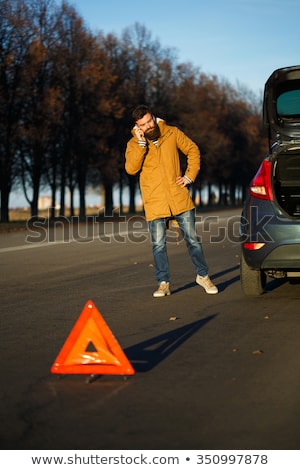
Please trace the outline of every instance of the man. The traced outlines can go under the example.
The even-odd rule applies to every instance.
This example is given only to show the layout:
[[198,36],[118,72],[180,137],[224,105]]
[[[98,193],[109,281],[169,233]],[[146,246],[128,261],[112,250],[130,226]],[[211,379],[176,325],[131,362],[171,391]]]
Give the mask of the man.
[[[208,275],[208,268],[204,256],[201,243],[196,233],[195,216],[195,207],[187,186],[195,181],[200,169],[200,152],[198,146],[177,127],[168,125],[164,120],[155,117],[150,109],[144,105],[140,105],[133,111],[132,115],[135,125],[132,131],[133,137],[127,142],[125,168],[128,174],[133,175],[140,173],[140,186],[146,219],[148,224],[151,237],[156,279],[158,283],[158,289],[153,293],[153,297],[163,297],[171,294],[170,287],[170,278],[166,246],[166,235],[167,223],[171,217],[177,221],[183,235],[196,272],[196,283],[203,287],[208,294],[217,294],[218,290],[211,280]],[[187,169],[182,177],[180,167],[179,150],[187,157]]]

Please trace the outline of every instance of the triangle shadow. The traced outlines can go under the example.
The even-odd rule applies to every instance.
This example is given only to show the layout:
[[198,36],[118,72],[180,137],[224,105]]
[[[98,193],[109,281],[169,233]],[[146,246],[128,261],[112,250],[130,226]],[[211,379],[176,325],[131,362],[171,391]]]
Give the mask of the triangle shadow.
[[147,340],[125,349],[124,351],[126,355],[136,372],[146,372],[152,369],[161,362],[179,347],[201,328],[204,326],[217,315],[212,315],[200,320]]

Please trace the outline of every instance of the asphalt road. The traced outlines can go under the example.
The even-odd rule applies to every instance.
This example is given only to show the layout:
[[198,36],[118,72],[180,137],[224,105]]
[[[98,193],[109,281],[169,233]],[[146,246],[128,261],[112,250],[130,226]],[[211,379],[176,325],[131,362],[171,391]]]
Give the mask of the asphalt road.
[[[270,282],[266,293],[258,298],[245,299],[241,290],[239,275],[238,211],[204,214],[198,226],[211,276],[221,292],[217,295],[207,295],[202,288],[196,285],[194,271],[184,243],[171,231],[168,248],[172,280],[172,295],[161,299],[152,298],[155,286],[151,251],[146,226],[142,219],[132,219],[126,222],[100,224],[91,218],[88,225],[48,227],[32,225],[28,231],[0,234],[1,291],[1,324],[0,363],[1,367],[0,440],[3,449],[299,449],[300,439],[300,353],[299,282]],[[51,374],[51,367],[86,303],[92,300],[136,372],[131,376],[103,374],[89,384],[89,375]]]

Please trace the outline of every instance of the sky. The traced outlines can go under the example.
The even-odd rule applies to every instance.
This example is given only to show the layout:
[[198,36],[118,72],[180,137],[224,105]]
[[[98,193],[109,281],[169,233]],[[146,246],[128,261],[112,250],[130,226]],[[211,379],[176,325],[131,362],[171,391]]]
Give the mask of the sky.
[[[225,80],[235,87],[245,88],[261,98],[265,82],[274,70],[281,67],[300,64],[300,0],[184,0],[180,2],[173,0],[130,0],[67,0],[82,18],[86,26],[93,32],[113,33],[120,38],[124,30],[138,23],[146,28],[151,35],[151,40],[158,40],[162,48],[171,48],[176,54],[178,63],[190,63],[207,75],[215,75],[221,80]],[[10,207],[19,207],[25,204],[21,194],[13,193],[10,198]],[[93,202],[97,203],[97,197],[93,197]]]
[[68,0],[69,4],[73,5],[88,27],[94,32],[101,31],[105,34],[110,33],[120,36],[124,30],[137,22],[146,27],[153,40],[159,40],[161,47],[176,49],[179,63],[189,62],[208,75],[215,75],[230,82],[234,86],[241,85],[256,93],[262,94],[265,81],[276,68],[300,64],[300,30],[299,26],[300,12],[300,0],[184,0],[179,2],[167,0],[133,0],[129,1],[115,0]]

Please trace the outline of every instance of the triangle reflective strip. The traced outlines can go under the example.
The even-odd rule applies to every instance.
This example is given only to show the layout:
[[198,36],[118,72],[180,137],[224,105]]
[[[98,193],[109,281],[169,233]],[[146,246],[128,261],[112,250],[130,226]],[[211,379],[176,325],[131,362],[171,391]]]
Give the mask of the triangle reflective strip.
[[[100,313],[95,306],[92,301],[88,301],[75,324],[51,368],[51,372],[55,374],[93,374],[97,375],[110,374],[133,375],[135,372],[123,351]],[[93,351],[90,350],[92,345]]]

